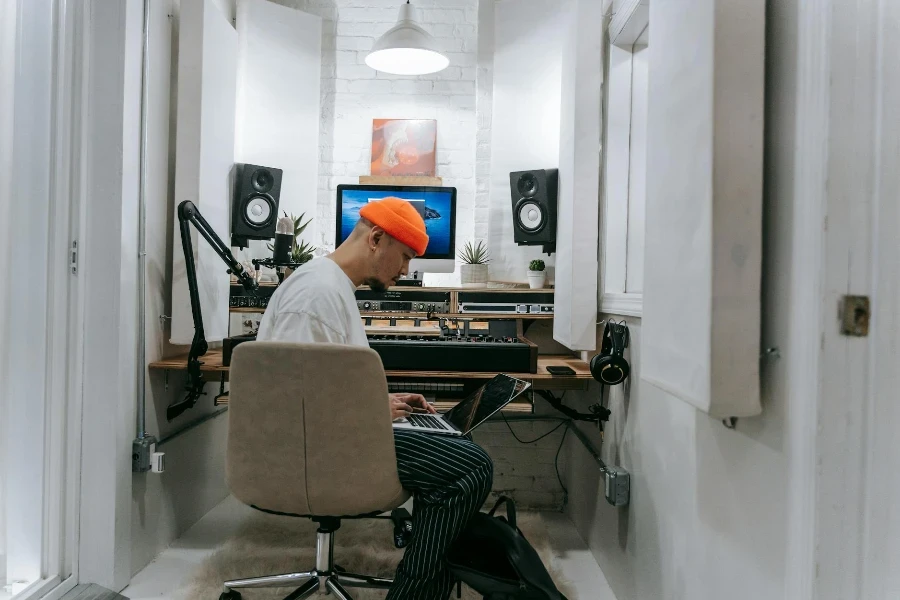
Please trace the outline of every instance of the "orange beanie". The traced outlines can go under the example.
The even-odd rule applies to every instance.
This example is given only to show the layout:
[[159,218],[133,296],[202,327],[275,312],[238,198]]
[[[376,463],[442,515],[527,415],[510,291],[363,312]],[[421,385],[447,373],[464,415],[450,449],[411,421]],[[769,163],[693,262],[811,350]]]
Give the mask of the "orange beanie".
[[396,240],[408,246],[420,256],[424,254],[428,243],[428,237],[424,221],[417,210],[408,202],[396,197],[386,197],[381,200],[367,203],[359,211],[360,216],[383,229]]

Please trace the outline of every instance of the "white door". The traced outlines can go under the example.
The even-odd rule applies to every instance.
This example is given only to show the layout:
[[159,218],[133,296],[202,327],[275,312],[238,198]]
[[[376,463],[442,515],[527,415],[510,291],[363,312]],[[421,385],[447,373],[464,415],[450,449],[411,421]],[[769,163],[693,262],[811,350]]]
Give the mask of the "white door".
[[866,600],[900,597],[900,448],[897,440],[900,429],[900,279],[900,64],[896,59],[900,46],[900,4],[888,1],[881,3],[879,46],[882,60],[878,66],[877,78],[880,107],[874,119],[878,160],[874,190],[874,213],[872,221],[872,316],[869,330],[871,366],[869,373],[870,401],[863,419],[868,447],[864,462],[865,490],[863,549],[861,560],[863,585],[860,597]]
[[75,213],[71,209],[72,172],[70,165],[73,46],[73,21],[68,0],[4,0],[0,2],[0,276],[3,280],[0,295],[0,600],[38,598],[50,593],[58,596],[73,585],[75,520],[74,486],[77,473],[71,423],[77,422],[77,399],[73,353],[77,337],[69,323],[75,280],[68,261]]

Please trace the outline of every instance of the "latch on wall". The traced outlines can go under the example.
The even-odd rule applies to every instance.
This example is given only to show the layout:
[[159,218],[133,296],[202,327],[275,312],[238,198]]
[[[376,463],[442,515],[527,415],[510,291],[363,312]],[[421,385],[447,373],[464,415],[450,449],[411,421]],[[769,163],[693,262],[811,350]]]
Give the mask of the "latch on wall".
[[846,295],[842,297],[841,306],[841,333],[844,335],[864,337],[868,335],[870,315],[870,301],[868,296],[856,296]]

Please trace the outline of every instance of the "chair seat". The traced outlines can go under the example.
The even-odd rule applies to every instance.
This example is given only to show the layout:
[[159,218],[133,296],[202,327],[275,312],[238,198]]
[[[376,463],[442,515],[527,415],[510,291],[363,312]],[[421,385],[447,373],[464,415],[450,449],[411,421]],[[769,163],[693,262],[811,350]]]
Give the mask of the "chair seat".
[[319,518],[349,519],[373,517],[386,512],[389,512],[401,506],[412,497],[410,493],[403,489],[388,506],[380,509],[374,508],[368,512],[349,515],[315,514],[302,514],[285,512],[273,510],[252,504],[248,505],[253,509],[270,514],[293,517],[314,519]]

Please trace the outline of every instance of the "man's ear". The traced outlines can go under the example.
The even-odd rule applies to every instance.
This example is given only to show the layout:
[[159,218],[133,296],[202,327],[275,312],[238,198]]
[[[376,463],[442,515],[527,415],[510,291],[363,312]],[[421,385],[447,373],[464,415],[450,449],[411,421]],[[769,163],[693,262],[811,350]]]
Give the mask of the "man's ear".
[[371,230],[369,240],[372,246],[374,246],[384,239],[385,231],[381,228],[377,226],[373,226]]

